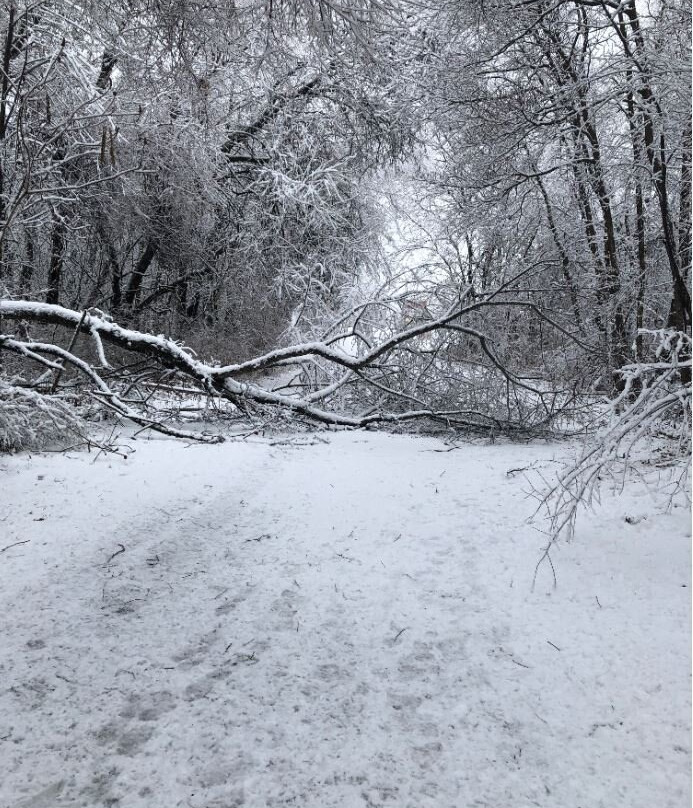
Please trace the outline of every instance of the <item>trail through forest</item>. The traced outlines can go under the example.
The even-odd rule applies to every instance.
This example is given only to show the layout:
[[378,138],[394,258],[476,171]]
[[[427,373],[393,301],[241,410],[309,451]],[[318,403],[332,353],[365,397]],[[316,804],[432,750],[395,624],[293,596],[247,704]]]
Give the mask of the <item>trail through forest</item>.
[[440,808],[522,806],[677,808],[689,802],[689,531],[687,508],[658,513],[650,497],[634,486],[580,523],[579,540],[556,550],[557,589],[545,565],[532,592],[533,568],[544,538],[524,520],[533,510],[527,475],[552,472],[571,450],[563,445],[446,444],[438,439],[338,432],[189,447],[168,440],[136,441],[129,460],[83,453],[3,458],[2,621],[0,625],[0,804],[14,808],[74,806],[230,808],[267,806]]

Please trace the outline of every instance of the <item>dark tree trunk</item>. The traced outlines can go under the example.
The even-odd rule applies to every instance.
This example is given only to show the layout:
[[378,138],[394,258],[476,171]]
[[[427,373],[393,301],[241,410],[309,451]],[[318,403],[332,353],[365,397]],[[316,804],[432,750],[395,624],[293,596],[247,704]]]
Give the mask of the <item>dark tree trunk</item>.
[[46,303],[51,304],[55,304],[59,303],[61,281],[64,261],[66,224],[64,220],[58,212],[54,212],[52,225],[51,248],[46,297]]
[[[655,121],[662,116],[662,111],[653,90],[650,74],[646,67],[646,57],[643,36],[635,0],[628,0],[622,10],[628,21],[634,44],[634,53],[630,48],[628,37],[623,35],[624,48],[637,67],[639,79],[638,93],[643,122],[642,131],[645,153],[652,170],[653,182],[659,205],[664,244],[672,279],[672,297],[668,325],[684,332],[691,326],[691,300],[683,271],[680,249],[676,243],[676,235],[669,204],[667,147],[664,132],[660,131],[657,144]],[[683,176],[685,167],[682,163],[682,187],[684,183]],[[684,162],[686,148],[684,144]]]
[[105,90],[110,86],[111,80],[111,75],[114,67],[117,61],[117,58],[111,50],[107,49],[102,53],[102,58],[100,71],[96,81],[96,86],[98,89]]
[[9,88],[9,78],[10,64],[12,57],[14,37],[14,25],[16,9],[12,2],[9,11],[8,24],[2,62],[2,79],[0,87],[0,141],[4,140],[6,136],[7,126],[7,112]]
[[34,269],[35,253],[33,240],[29,231],[25,232],[25,256],[21,267],[19,287],[20,296],[27,296],[30,292]]
[[[9,74],[14,35],[15,5],[11,4],[9,10],[8,24],[2,62],[2,80],[0,84],[0,142],[5,140],[7,129],[7,112],[9,88]],[[2,237],[2,230],[4,230],[6,209],[4,179],[4,172],[2,162],[2,156],[0,156],[0,279],[4,278],[5,272],[4,239]]]
[[560,238],[553,213],[552,207],[544,185],[540,178],[538,178],[538,184],[546,209],[548,225],[555,245],[560,257],[563,277],[568,291],[576,324],[579,330],[583,332],[583,326],[579,303],[578,290],[570,270],[570,260],[565,248]]
[[149,238],[146,243],[144,250],[139,259],[134,269],[129,281],[125,296],[125,303],[129,308],[133,308],[137,301],[144,277],[158,251],[158,245],[155,240]]

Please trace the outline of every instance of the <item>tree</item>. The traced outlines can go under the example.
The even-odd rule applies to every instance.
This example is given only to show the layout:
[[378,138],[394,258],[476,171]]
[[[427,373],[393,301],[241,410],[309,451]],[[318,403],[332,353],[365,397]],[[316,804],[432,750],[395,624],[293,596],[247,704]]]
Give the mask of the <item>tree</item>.
[[687,47],[678,32],[690,26],[690,13],[681,3],[665,4],[645,14],[635,3],[569,1],[556,4],[501,1],[482,4],[448,3],[437,20],[436,57],[425,78],[433,102],[429,108],[437,142],[438,168],[430,179],[449,197],[449,222],[462,255],[471,266],[477,257],[496,253],[495,271],[506,272],[498,244],[511,238],[527,259],[545,267],[531,299],[546,306],[600,344],[606,381],[629,360],[630,347],[640,328],[667,324],[684,331],[690,326],[688,280],[690,272],[689,239],[690,88]]
[[323,302],[358,272],[369,237],[364,215],[368,203],[359,188],[359,177],[384,161],[395,159],[407,143],[407,121],[387,106],[387,70],[372,67],[363,32],[376,22],[320,5],[320,14],[330,16],[329,30],[300,37],[303,22],[315,23],[316,6],[249,5],[239,10],[226,4],[113,3],[104,9],[87,1],[69,6],[48,2],[25,6],[13,1],[8,4],[2,110],[2,202],[0,228],[7,292],[75,306],[98,305],[141,327],[162,328],[199,343],[221,333],[243,355],[272,344],[288,324],[292,311],[308,297]]

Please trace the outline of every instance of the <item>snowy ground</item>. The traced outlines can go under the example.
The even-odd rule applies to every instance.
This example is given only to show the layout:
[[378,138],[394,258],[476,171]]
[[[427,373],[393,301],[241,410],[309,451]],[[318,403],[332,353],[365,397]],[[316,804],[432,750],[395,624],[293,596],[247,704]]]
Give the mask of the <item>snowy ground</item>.
[[228,808],[248,806],[440,808],[554,806],[562,808],[681,808],[690,804],[690,522],[686,507],[661,515],[642,491],[627,492],[581,522],[577,540],[556,553],[558,589],[543,568],[534,593],[530,584],[542,537],[523,520],[533,509],[524,475],[510,470],[531,465],[549,475],[566,446],[463,445],[451,452],[438,440],[373,434],[335,434],[193,447],[167,440],[139,441],[129,460],[78,453],[0,459],[0,806],[14,808],[76,806]]

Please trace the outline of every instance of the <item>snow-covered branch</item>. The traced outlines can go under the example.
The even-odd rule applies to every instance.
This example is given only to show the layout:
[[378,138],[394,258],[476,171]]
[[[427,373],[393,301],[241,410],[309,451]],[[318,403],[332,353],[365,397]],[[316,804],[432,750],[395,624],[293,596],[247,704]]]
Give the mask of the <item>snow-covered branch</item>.
[[647,438],[645,461],[650,462],[659,454],[663,465],[682,466],[687,473],[691,451],[691,337],[683,332],[663,329],[642,331],[641,336],[653,339],[653,361],[630,364],[618,371],[624,381],[622,392],[610,403],[609,421],[594,440],[587,445],[575,464],[561,474],[557,482],[543,498],[542,505],[547,509],[551,524],[551,539],[546,553],[558,538],[572,536],[578,511],[583,507],[589,507],[597,496],[604,479],[613,477],[615,472],[622,478],[632,465],[643,459],[636,451]]

